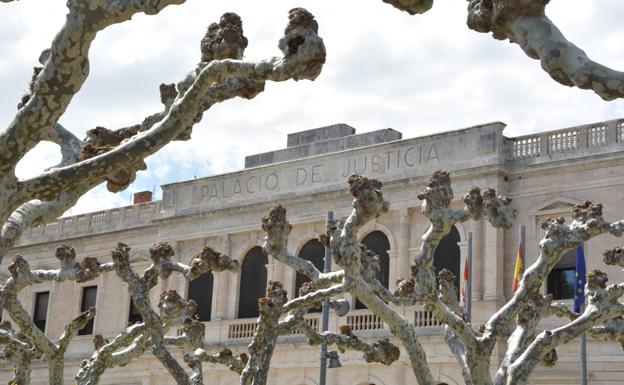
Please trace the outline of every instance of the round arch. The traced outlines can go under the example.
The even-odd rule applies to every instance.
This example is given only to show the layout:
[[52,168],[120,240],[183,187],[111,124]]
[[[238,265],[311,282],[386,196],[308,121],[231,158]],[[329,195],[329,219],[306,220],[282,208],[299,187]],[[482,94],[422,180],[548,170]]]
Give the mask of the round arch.
[[461,238],[459,229],[454,225],[449,232],[440,242],[434,252],[434,259],[433,263],[436,274],[443,269],[446,269],[452,272],[455,276],[455,286],[457,290],[457,295],[459,295],[460,280],[461,272],[461,255],[460,246]]
[[264,295],[266,289],[268,272],[266,266],[268,263],[268,258],[262,251],[261,246],[255,246],[246,253],[241,265],[240,280],[238,302],[238,318],[249,318],[258,317],[259,313],[258,304],[258,299]]
[[375,221],[370,221],[362,227],[358,233],[358,237],[359,243],[369,234],[375,231],[381,231],[387,238],[390,246],[389,250],[395,250],[397,246],[396,247],[396,242],[393,234],[388,227]]
[[[189,300],[193,300],[197,306],[197,310],[196,314],[199,318],[200,321],[211,321],[214,290],[214,275],[212,271],[208,271],[192,281],[184,280],[186,293]],[[187,264],[190,266],[196,254],[195,251],[188,260]]]
[[[389,239],[383,231],[379,230],[371,231],[363,237],[360,242],[373,252],[379,256],[379,260],[380,270],[377,275],[377,278],[385,288],[389,288],[390,267],[390,259],[388,251],[389,251],[391,247]],[[367,307],[359,301],[356,301],[355,305],[355,309],[364,309]]]
[[[297,255],[300,258],[312,262],[317,269],[322,272],[324,269],[324,256],[325,246],[317,239],[312,238],[308,240],[300,249]],[[299,296],[299,290],[304,283],[311,281],[308,277],[298,272],[295,272],[295,284],[292,296],[293,298]],[[321,310],[319,309],[312,308],[309,312],[317,312]]]
[[459,383],[452,378],[448,376],[443,374],[439,374],[436,381],[437,381],[437,385],[459,385]]
[[289,240],[289,244],[292,247],[289,247],[292,251],[294,255],[298,255],[303,247],[310,241],[314,239],[318,240],[319,232],[307,231]]
[[360,385],[368,385],[372,384],[379,385],[385,385],[385,383],[375,376],[370,374],[367,374],[366,378],[357,380],[358,381],[354,381],[355,384]]
[[[250,250],[258,246],[262,246],[264,240],[257,238],[246,241],[237,247],[235,251],[233,249],[231,258],[237,260],[240,266]],[[269,255],[269,261],[271,262],[271,258]]]
[[457,223],[453,226],[455,226],[459,234],[461,244],[462,243],[467,242],[467,232],[463,224],[461,223]]
[[194,301],[197,306],[197,311],[196,313],[200,321],[210,321],[211,319],[214,288],[214,276],[211,271],[209,271],[189,282],[187,286],[187,298]]

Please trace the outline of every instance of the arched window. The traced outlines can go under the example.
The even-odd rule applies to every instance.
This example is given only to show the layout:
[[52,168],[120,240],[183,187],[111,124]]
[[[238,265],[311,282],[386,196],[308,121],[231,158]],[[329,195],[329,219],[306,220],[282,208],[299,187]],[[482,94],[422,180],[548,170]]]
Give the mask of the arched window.
[[[317,238],[309,241],[304,245],[300,251],[298,257],[307,260],[313,263],[316,268],[323,273],[324,267],[324,247]],[[297,272],[296,275],[295,287],[295,291],[292,297],[299,296],[299,290],[303,284],[310,281],[308,277],[302,274]],[[321,311],[318,309],[311,309],[310,312],[316,312]]]
[[[380,231],[373,231],[364,237],[361,243],[363,244],[370,250],[379,256],[380,260],[380,270],[376,278],[381,282],[384,287],[388,288],[389,280],[389,258],[388,251],[390,248],[390,244],[386,235]],[[364,309],[367,307],[357,299],[355,309]]]
[[253,248],[248,252],[243,261],[241,273],[239,297],[239,305],[238,318],[250,318],[259,316],[258,299],[265,295],[267,280],[267,270],[266,265],[268,261],[267,257],[263,254],[261,247],[258,246]]
[[457,290],[457,294],[459,297],[460,273],[461,258],[459,244],[460,238],[459,232],[455,226],[453,226],[450,231],[440,242],[435,250],[433,263],[436,274],[443,269],[446,269],[452,272],[455,276],[455,286]]
[[214,280],[212,272],[206,272],[189,283],[188,298],[194,301],[197,305],[197,312],[200,321],[210,321],[211,317],[211,313],[213,289],[213,284]]

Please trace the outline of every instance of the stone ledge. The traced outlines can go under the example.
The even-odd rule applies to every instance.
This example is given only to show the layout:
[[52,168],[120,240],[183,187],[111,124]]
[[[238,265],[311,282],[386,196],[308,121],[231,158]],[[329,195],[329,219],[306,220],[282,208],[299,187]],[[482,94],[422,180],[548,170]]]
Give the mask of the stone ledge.
[[[288,139],[289,147],[284,149],[263,153],[251,155],[245,157],[245,168],[250,168],[270,164],[325,154],[388,142],[402,139],[402,134],[395,130],[388,128],[361,134],[356,134],[331,138],[327,139],[321,135],[311,134],[299,140],[302,141],[314,140],[316,141],[294,146],[290,146],[295,140]],[[353,128],[345,125],[336,125],[339,126],[345,126],[356,131]],[[309,131],[323,130],[326,128],[321,128]]]

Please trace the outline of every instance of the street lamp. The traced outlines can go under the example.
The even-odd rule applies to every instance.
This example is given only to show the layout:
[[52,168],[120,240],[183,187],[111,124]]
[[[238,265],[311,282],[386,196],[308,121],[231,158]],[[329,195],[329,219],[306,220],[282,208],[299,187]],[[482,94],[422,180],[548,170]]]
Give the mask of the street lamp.
[[[338,316],[342,317],[349,311],[350,307],[349,301],[345,299],[327,299],[322,302],[322,316],[321,331],[324,332],[328,330],[329,310],[330,308],[334,310]],[[341,367],[341,365],[337,351],[327,351],[327,345],[323,343],[320,350],[320,366],[319,385],[326,385],[326,372],[327,368],[336,368]],[[331,271],[331,251],[328,246],[325,246],[324,253],[324,273],[327,273]],[[333,226],[333,212],[329,211],[327,214],[327,228],[329,229],[332,224]]]
[[327,358],[329,359],[328,368],[338,368],[342,366],[340,360],[339,361],[339,356],[337,351],[329,351],[327,354]]
[[347,314],[350,309],[350,304],[348,300],[344,299],[330,299],[329,302],[329,308],[330,308],[335,311],[338,316],[341,317]]

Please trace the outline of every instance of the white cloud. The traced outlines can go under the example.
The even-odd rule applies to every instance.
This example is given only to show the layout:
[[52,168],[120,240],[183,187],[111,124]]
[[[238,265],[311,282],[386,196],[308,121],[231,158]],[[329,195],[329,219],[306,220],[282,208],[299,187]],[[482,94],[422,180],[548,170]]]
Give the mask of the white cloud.
[[101,184],[90,191],[85,195],[80,198],[75,206],[62,215],[67,216],[76,215],[88,212],[100,210],[104,210],[131,204],[132,194],[137,191],[131,188],[121,193],[115,194],[111,193],[106,190],[105,184]]
[[56,144],[48,142],[40,142],[37,146],[27,153],[18,164],[16,168],[16,176],[20,179],[24,179],[34,177],[40,174],[47,168],[59,164],[61,160],[60,147]]
[[[284,29],[288,8],[303,5],[316,15],[329,54],[322,75],[314,82],[267,84],[266,91],[253,100],[232,100],[213,107],[195,129],[192,140],[174,144],[148,159],[149,170],[139,174],[133,188],[151,190],[154,185],[235,170],[242,167],[245,155],[284,147],[287,133],[340,122],[350,124],[362,132],[388,127],[402,131],[406,138],[498,120],[508,123],[505,134],[511,136],[624,116],[622,101],[605,102],[591,92],[568,88],[556,83],[542,71],[538,62],[526,57],[519,47],[466,29],[465,20],[465,3],[438,0],[431,12],[420,16],[408,16],[377,0],[361,1],[275,0],[271,1],[216,0],[192,2],[168,8],[158,16],[141,16],[100,33],[92,46],[91,75],[61,121],[80,135],[97,124],[112,128],[141,121],[145,115],[159,109],[158,83],[178,81],[199,59],[199,42],[210,22],[217,21],[221,13],[233,10],[241,15],[250,45],[246,52],[246,58],[257,59],[279,54],[276,43]],[[53,31],[63,23],[63,4],[48,0],[31,0],[0,5],[0,86],[7,90],[0,95],[0,121],[9,122],[41,49],[51,40]],[[582,0],[568,0],[550,3],[548,13],[566,35],[595,59],[614,68],[624,69],[623,29],[624,5],[620,0],[605,0],[593,3]],[[100,187],[82,200],[76,210],[93,210],[128,201],[128,191],[119,198],[108,194]],[[35,160],[39,164],[54,162],[48,151]]]

